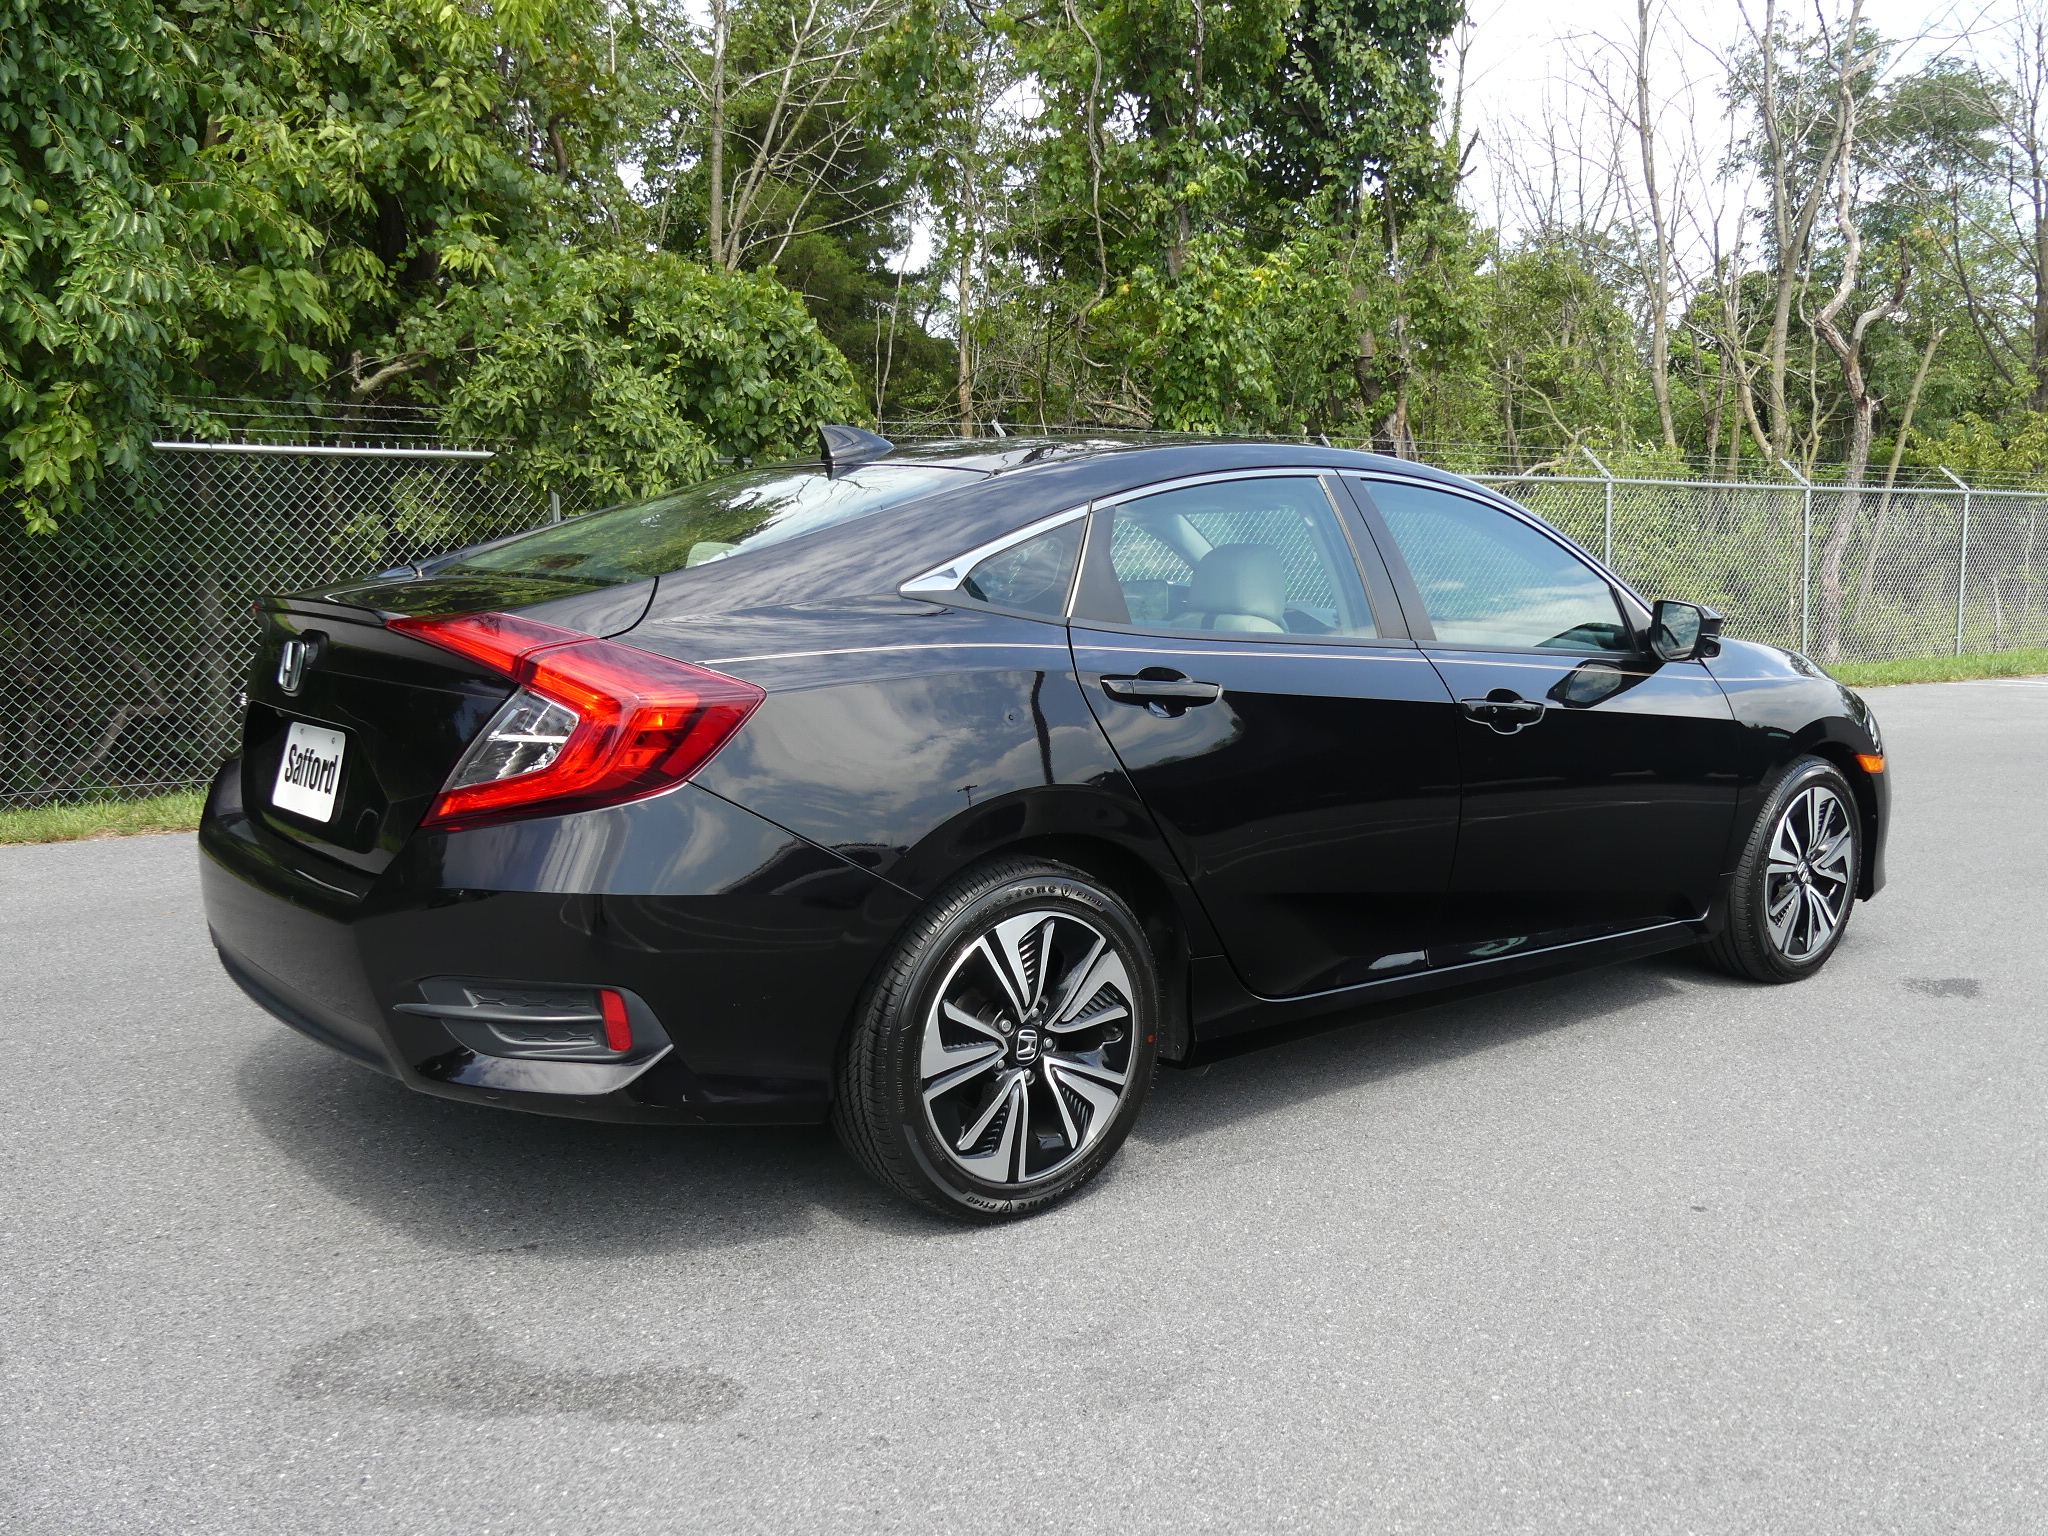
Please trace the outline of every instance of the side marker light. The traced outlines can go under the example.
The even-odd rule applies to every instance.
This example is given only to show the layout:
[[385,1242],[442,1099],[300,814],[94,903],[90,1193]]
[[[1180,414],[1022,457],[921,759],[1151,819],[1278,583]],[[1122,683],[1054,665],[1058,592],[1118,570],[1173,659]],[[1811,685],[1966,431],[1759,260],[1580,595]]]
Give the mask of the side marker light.
[[1855,755],[1860,767],[1867,773],[1875,774],[1885,772],[1886,760],[1882,753],[1864,753]]
[[633,1041],[630,1020],[623,997],[613,989],[602,989],[600,994],[602,1015],[605,1026],[607,1048],[618,1053],[632,1050]]

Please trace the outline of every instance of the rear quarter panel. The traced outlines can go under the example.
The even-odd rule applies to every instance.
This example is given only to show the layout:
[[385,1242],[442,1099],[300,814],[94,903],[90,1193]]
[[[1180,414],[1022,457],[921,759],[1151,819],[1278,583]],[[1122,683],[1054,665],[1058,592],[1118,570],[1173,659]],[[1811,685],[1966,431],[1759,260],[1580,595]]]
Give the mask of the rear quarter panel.
[[1084,703],[1063,624],[889,598],[787,626],[776,620],[723,630],[719,647],[706,647],[706,625],[650,621],[632,634],[632,643],[681,655],[759,684],[769,697],[734,740],[699,775],[695,782],[924,899],[974,860],[1023,843],[1081,839],[1108,845],[1143,862],[1172,891],[1192,953],[1213,953],[1213,941],[1172,857]]

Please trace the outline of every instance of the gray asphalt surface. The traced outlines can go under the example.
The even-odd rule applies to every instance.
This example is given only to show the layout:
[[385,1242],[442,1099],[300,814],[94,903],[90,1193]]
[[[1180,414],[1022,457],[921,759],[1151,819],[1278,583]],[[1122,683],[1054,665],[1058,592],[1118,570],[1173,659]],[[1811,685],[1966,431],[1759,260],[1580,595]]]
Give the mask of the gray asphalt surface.
[[244,1000],[218,971],[204,937],[186,836],[0,850],[0,1529],[34,1533],[643,1533],[695,1531],[2038,1532],[2048,1525],[2048,943],[2048,683],[1980,683],[1874,692],[1898,780],[1890,891],[1864,908],[1825,975],[1796,988],[1749,988],[1664,958],[1369,1025],[1160,1081],[1132,1144],[1091,1193],[1045,1218],[979,1233],[935,1224],[869,1187],[821,1131],[665,1132],[548,1121],[417,1097],[294,1036]]

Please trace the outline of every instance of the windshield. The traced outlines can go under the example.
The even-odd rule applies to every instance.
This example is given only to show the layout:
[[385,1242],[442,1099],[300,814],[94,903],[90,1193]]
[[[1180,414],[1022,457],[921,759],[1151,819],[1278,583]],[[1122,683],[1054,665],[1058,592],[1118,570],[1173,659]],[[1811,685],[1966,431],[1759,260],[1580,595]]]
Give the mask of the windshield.
[[545,577],[598,585],[620,584],[700,565],[780,542],[981,478],[981,472],[924,465],[868,465],[833,477],[816,468],[783,467],[734,474],[644,502],[617,507],[541,529],[437,569],[435,575],[485,573]]

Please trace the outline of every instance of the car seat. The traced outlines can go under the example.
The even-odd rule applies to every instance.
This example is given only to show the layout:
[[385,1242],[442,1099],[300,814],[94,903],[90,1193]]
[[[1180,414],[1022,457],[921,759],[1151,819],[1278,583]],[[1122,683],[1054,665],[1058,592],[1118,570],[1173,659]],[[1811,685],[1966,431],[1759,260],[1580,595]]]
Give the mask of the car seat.
[[1220,631],[1285,633],[1287,575],[1279,551],[1265,544],[1237,543],[1217,546],[1201,558],[1194,569],[1185,608],[1168,622],[1174,627]]

